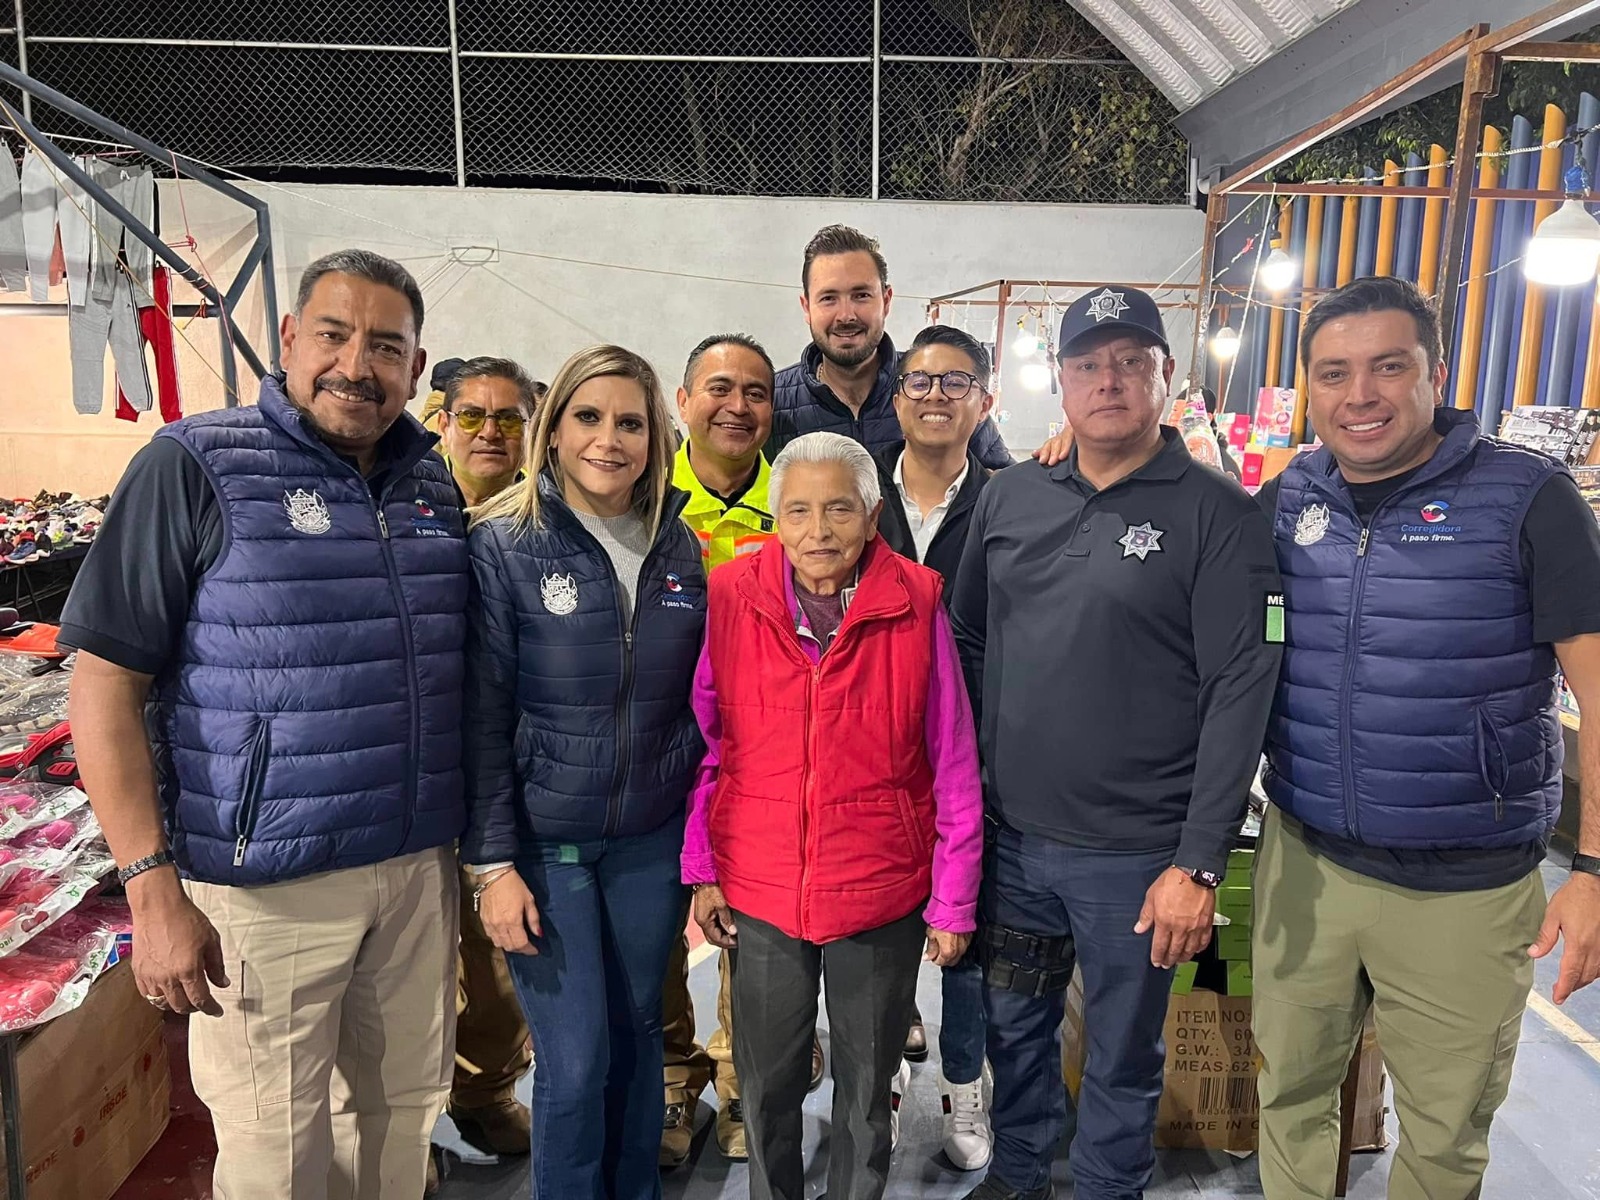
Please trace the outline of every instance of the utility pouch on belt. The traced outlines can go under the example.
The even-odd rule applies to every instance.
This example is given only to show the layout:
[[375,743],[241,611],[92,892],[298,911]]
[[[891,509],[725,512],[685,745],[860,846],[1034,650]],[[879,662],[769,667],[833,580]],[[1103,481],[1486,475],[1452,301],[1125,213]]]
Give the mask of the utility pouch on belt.
[[1075,947],[1071,935],[1053,937],[1030,934],[991,924],[983,924],[978,932],[979,960],[984,972],[985,981],[989,986],[1035,998],[1040,998],[1065,991],[1071,980],[1075,963]]

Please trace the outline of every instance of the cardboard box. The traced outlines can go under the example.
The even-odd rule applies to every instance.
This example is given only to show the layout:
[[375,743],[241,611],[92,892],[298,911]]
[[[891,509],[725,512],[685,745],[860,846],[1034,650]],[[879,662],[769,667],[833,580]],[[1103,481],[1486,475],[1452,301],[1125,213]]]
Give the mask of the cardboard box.
[[1252,923],[1253,913],[1253,888],[1247,884],[1224,883],[1216,890],[1216,912],[1227,918],[1233,926],[1247,926]]
[[[1252,1002],[1249,997],[1230,997],[1203,990],[1171,995],[1164,1029],[1167,1051],[1164,1088],[1154,1138],[1159,1147],[1251,1152],[1258,1148],[1259,1112],[1256,1085],[1258,1063],[1251,1028]],[[1385,1079],[1371,1015],[1363,1032],[1358,1070],[1359,1083],[1352,1146],[1358,1151],[1384,1148]],[[1063,1033],[1063,1077],[1074,1099],[1080,1092],[1085,1051],[1083,1000],[1080,977],[1076,975],[1068,991]]]
[[23,1145],[31,1200],[109,1200],[164,1132],[170,1116],[170,1073],[160,1014],[137,994],[129,962],[116,964],[92,986],[80,1008],[45,1025],[22,1042],[18,1057]]
[[1232,998],[1252,996],[1253,992],[1253,981],[1252,966],[1249,961],[1231,961],[1227,963],[1226,984],[1226,994]]

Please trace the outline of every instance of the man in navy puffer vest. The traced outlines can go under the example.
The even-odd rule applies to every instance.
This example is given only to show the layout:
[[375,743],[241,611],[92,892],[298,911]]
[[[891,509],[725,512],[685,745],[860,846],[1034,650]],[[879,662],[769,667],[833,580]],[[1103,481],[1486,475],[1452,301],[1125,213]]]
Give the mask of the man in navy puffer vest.
[[[1307,319],[1300,343],[1311,419],[1325,446],[1299,458],[1259,495],[1271,518],[1285,590],[1282,625],[1269,613],[1267,635],[1285,639],[1283,667],[1267,738],[1269,810],[1255,870],[1254,1023],[1260,1055],[1261,1177],[1268,1200],[1334,1196],[1341,1085],[1368,1005],[1375,1007],[1380,1043],[1393,1077],[1402,1141],[1389,1179],[1390,1200],[1467,1200],[1480,1194],[1492,1115],[1506,1096],[1535,961],[1565,940],[1555,1002],[1600,976],[1600,704],[1600,530],[1567,470],[1551,458],[1479,435],[1475,413],[1441,407],[1445,377],[1437,314],[1413,283],[1389,278],[1358,280],[1323,299]],[[1558,663],[1590,718],[1579,740],[1587,794],[1573,875],[1548,902],[1539,870],[1562,804],[1562,738],[1553,698]]]
[[258,404],[200,414],[166,427],[130,464],[67,605],[61,639],[79,650],[69,711],[84,781],[126,884],[135,922],[134,980],[156,1007],[210,1017],[191,1022],[191,1074],[217,1130],[217,1200],[421,1196],[431,1131],[449,1090],[453,1062],[457,881],[452,844],[464,829],[460,716],[468,558],[458,494],[429,434],[404,412],[424,365],[422,293],[402,265],[353,249],[318,260],[303,275],[294,312],[282,321],[284,376],[263,379]]
[[[773,427],[764,452],[771,462],[789,441],[814,431],[837,432],[861,443],[874,454],[903,440],[894,404],[901,358],[884,330],[893,296],[886,262],[876,239],[848,226],[830,225],[818,231],[807,245],[803,257],[801,308],[812,337],[799,362],[777,373],[773,396]],[[997,470],[1013,464],[995,422],[986,418],[974,430],[969,447],[986,469]]]

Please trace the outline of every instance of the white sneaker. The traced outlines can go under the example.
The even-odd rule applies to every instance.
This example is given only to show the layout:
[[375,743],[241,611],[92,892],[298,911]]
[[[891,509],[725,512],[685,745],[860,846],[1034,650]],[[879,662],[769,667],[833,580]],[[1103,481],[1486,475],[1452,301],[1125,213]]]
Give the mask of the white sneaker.
[[902,1058],[901,1064],[891,1084],[890,1104],[891,1144],[892,1150],[897,1148],[900,1134],[902,1104],[911,1082],[911,1070],[909,1062]]
[[943,1115],[943,1148],[946,1156],[955,1168],[962,1171],[973,1171],[986,1167],[992,1154],[993,1138],[989,1112],[993,1086],[991,1069],[986,1061],[979,1079],[965,1084],[952,1084],[945,1077],[941,1067],[939,1082]]

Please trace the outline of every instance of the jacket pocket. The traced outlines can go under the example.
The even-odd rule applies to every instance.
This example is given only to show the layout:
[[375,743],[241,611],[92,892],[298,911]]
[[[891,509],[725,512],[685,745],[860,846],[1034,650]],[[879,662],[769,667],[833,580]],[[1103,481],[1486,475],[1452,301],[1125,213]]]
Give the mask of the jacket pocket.
[[922,821],[908,792],[899,789],[895,794],[896,804],[911,848],[914,853],[921,853],[930,849],[936,840],[929,832],[924,829]]
[[243,866],[246,849],[255,828],[265,776],[271,752],[271,722],[263,717],[258,723],[248,747],[240,800],[236,816],[236,845],[233,864],[236,868]]
[[1475,709],[1476,725],[1476,745],[1480,777],[1493,799],[1495,820],[1503,820],[1505,806],[1504,797],[1507,782],[1508,766],[1504,746],[1497,728],[1485,705],[1480,705]]

